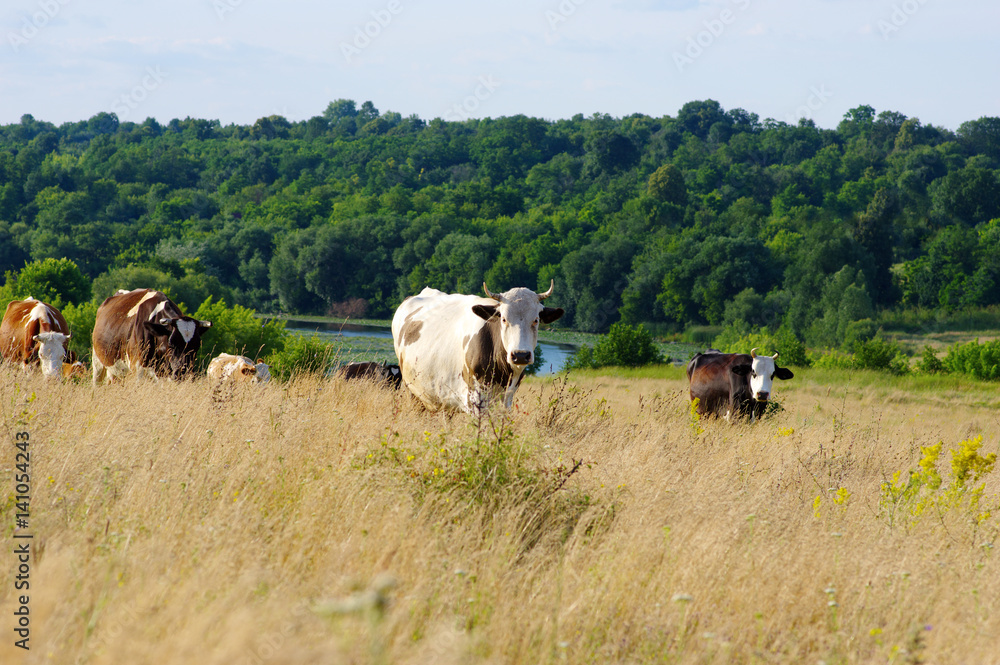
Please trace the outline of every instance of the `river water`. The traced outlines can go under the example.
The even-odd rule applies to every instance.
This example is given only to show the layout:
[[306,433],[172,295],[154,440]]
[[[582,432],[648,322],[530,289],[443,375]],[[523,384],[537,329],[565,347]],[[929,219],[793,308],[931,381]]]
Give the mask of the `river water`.
[[[331,336],[375,338],[386,338],[391,340],[391,331],[389,327],[363,325],[344,323],[329,323],[308,321],[293,319],[287,319],[286,324],[286,330],[304,334],[318,333],[324,336]],[[536,353],[541,353],[543,364],[538,373],[544,375],[556,373],[562,370],[569,358],[577,348],[573,345],[548,342],[539,342]]]

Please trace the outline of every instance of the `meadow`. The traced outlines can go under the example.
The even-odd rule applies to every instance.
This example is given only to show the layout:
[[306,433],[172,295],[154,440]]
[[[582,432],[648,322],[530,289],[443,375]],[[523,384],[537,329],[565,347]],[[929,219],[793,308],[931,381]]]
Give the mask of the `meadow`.
[[[1000,571],[996,551],[1000,519],[1000,485],[989,455],[998,451],[1000,385],[948,377],[894,378],[879,374],[805,369],[775,388],[782,409],[759,424],[734,424],[691,416],[682,368],[664,367],[527,378],[512,412],[481,419],[424,412],[406,393],[305,375],[260,387],[217,390],[206,381],[112,385],[54,384],[6,370],[0,373],[3,556],[0,565],[0,663],[436,663],[1000,663]],[[14,648],[14,433],[31,433],[31,651]]]

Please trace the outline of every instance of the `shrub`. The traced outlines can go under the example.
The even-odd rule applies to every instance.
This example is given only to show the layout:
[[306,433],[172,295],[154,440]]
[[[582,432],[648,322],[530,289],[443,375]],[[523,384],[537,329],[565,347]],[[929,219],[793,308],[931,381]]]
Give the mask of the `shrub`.
[[943,361],[938,357],[933,348],[928,345],[924,347],[921,358],[916,365],[916,369],[923,373],[947,373],[948,370]]
[[854,367],[853,355],[834,350],[828,350],[822,352],[810,354],[810,362],[813,367],[820,369],[843,369],[848,370]]
[[565,369],[586,369],[596,367],[593,358],[593,348],[585,345],[577,348],[573,355],[568,358],[565,364]]
[[580,347],[567,364],[568,368],[588,368],[609,366],[635,367],[664,361],[663,356],[655,346],[651,335],[642,324],[636,327],[620,322],[612,325],[607,335],[602,336],[592,349],[586,346]]
[[5,285],[0,288],[0,313],[4,312],[9,301],[23,299],[29,296],[48,303],[61,310],[69,303],[80,303],[89,299],[91,291],[90,283],[71,259],[62,259],[48,258],[26,264],[18,273],[5,272]]
[[723,330],[713,341],[713,346],[727,353],[748,353],[755,348],[778,352],[782,366],[806,367],[810,365],[810,360],[806,352],[805,346],[787,326],[783,326],[772,334],[767,327],[763,327],[749,333],[741,333],[738,328],[730,327]]
[[946,484],[937,468],[944,444],[943,441],[931,446],[921,447],[922,456],[917,469],[910,469],[904,480],[902,471],[895,471],[891,480],[883,482],[879,507],[890,526],[914,524],[926,513],[943,524],[945,515],[951,513],[961,516],[971,528],[972,542],[976,542],[975,536],[1000,507],[995,496],[985,500],[985,483],[973,485],[993,473],[996,461],[996,452],[983,456],[978,453],[984,441],[981,435],[963,441],[955,448],[950,450],[950,482]]
[[92,334],[95,323],[98,304],[94,302],[85,302],[78,305],[69,304],[61,310],[63,315],[70,327],[71,337],[69,343],[69,349],[75,353],[79,359],[89,363],[91,359]]
[[332,366],[335,360],[334,352],[331,346],[321,341],[318,335],[307,337],[296,334],[286,336],[283,349],[266,357],[266,362],[270,365],[272,374],[282,380],[287,380],[295,374],[302,373],[314,373],[325,374]]
[[856,342],[854,348],[854,366],[859,369],[867,369],[879,371],[886,371],[893,374],[900,375],[908,373],[909,369],[908,361],[897,342],[884,339],[880,334],[868,340]]
[[866,318],[848,323],[845,328],[844,339],[844,347],[849,349],[854,347],[856,344],[866,342],[874,338],[878,334],[879,329],[876,323],[870,318]]
[[964,344],[957,344],[951,347],[943,360],[943,364],[948,371],[968,375],[974,378],[986,380],[995,380],[1000,379],[1000,340],[995,340],[981,344],[978,339]]

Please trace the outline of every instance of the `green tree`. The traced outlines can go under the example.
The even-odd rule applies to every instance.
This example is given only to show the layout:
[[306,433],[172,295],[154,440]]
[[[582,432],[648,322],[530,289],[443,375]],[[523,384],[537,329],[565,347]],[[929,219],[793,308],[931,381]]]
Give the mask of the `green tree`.
[[89,299],[91,291],[91,284],[72,260],[51,258],[27,263],[17,274],[9,271],[5,274],[5,284],[0,289],[0,311],[4,310],[10,301],[30,297],[46,302],[59,309],[70,303],[77,304]]
[[688,196],[687,188],[683,174],[679,168],[672,164],[665,164],[657,169],[649,178],[647,189],[648,194],[659,201],[683,206],[687,204]]

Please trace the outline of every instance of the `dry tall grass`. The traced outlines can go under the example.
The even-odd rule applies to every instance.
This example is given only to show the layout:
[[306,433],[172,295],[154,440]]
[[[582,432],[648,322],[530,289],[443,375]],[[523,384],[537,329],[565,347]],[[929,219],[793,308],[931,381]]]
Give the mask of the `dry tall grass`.
[[[1000,516],[995,513],[974,527],[965,504],[912,515],[912,506],[900,505],[892,523],[880,501],[882,483],[921,459],[920,447],[944,441],[946,448],[983,433],[984,453],[997,450],[998,416],[973,392],[951,398],[817,383],[805,372],[778,387],[784,411],[755,426],[692,421],[681,378],[664,380],[591,376],[523,385],[510,421],[479,421],[424,412],[402,393],[311,378],[218,394],[204,381],[182,384],[56,385],[4,371],[0,376],[2,496],[13,488],[13,431],[29,430],[32,442],[32,522],[36,551],[31,573],[31,652],[13,648],[13,556],[0,557],[0,662],[7,663],[660,663],[1000,663],[1000,571],[994,548]],[[11,552],[14,509],[8,500],[1,513],[5,551]],[[988,476],[981,507],[997,503],[999,471]],[[938,465],[947,481],[949,456]]]

